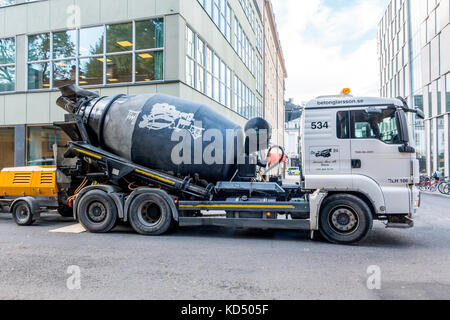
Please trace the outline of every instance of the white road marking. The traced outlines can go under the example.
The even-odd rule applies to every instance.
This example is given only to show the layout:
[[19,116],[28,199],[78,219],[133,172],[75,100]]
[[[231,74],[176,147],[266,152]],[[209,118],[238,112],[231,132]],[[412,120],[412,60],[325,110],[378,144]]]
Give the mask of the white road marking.
[[81,224],[75,224],[73,225],[72,225],[65,227],[52,230],[48,231],[51,233],[62,233],[75,234],[79,234],[87,231],[86,230]]

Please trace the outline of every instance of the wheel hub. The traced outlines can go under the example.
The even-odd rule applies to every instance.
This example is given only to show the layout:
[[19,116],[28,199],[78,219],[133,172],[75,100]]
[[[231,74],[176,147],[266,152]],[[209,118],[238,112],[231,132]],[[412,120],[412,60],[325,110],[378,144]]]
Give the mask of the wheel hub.
[[27,207],[28,206],[22,205],[18,208],[17,213],[18,211],[18,219],[22,221],[26,220],[29,216],[29,211]]
[[343,233],[348,233],[354,231],[355,227],[358,225],[358,221],[357,216],[353,211],[347,208],[339,208],[335,210],[334,210],[331,216],[331,220],[332,226],[336,231]]
[[88,215],[90,219],[94,222],[98,223],[103,221],[106,217],[106,211],[107,211],[105,207],[102,203],[98,202],[95,202],[91,204],[88,209]]
[[161,214],[161,210],[158,205],[152,202],[145,202],[140,205],[140,206],[138,210],[138,217],[141,223],[148,226],[153,226],[158,224],[162,216]]

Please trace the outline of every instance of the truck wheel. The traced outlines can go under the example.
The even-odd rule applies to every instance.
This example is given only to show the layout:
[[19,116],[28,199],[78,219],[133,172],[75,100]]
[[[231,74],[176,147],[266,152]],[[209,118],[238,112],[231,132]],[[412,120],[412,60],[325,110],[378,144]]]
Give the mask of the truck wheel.
[[340,244],[350,244],[362,241],[366,238],[373,225],[373,219],[370,208],[368,207],[366,203],[356,196],[343,194],[337,194],[326,199],[321,209],[320,216],[320,231],[324,238],[333,243]]
[[170,207],[164,198],[157,194],[147,193],[136,196],[133,200],[130,206],[129,213],[129,221],[134,230],[139,233],[145,235],[160,235],[166,233],[170,228],[172,224],[172,213]]
[[91,233],[105,233],[110,231],[116,224],[118,214],[116,206],[114,202],[108,194],[99,190],[91,190],[82,197],[78,205],[78,217],[81,224]]
[[12,210],[12,215],[14,220],[17,225],[22,226],[29,226],[33,224],[34,223],[33,216],[31,209],[29,205],[26,201],[18,201],[14,206]]

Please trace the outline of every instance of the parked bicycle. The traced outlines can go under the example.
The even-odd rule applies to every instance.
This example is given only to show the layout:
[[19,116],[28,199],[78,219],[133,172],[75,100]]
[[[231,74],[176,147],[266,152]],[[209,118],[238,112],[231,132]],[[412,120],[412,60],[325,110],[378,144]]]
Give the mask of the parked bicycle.
[[420,182],[418,186],[419,190],[424,191],[432,192],[439,191],[441,194],[450,195],[450,180],[447,178],[449,177],[437,179],[434,177],[422,176]]
[[440,193],[447,195],[450,195],[450,181],[447,176],[446,178],[440,180],[438,184],[437,189]]

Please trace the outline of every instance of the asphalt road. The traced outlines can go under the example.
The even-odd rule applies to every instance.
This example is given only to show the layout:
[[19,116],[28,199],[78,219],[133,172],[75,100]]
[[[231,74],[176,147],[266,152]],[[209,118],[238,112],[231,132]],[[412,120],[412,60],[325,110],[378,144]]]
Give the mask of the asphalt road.
[[[383,224],[377,222],[368,239],[359,245],[349,246],[332,245],[321,240],[310,241],[308,233],[260,231],[238,231],[216,228],[198,228],[180,229],[161,237],[146,237],[135,234],[129,227],[121,227],[108,234],[66,234],[48,233],[53,229],[74,224],[54,214],[46,214],[40,223],[30,227],[17,227],[8,215],[0,215],[0,299],[243,299],[450,299],[450,198],[425,195],[414,230],[385,229]],[[381,290],[368,290],[367,283],[369,266],[378,266],[381,273]],[[67,268],[72,265],[80,267],[80,290],[70,290],[67,286]]]

